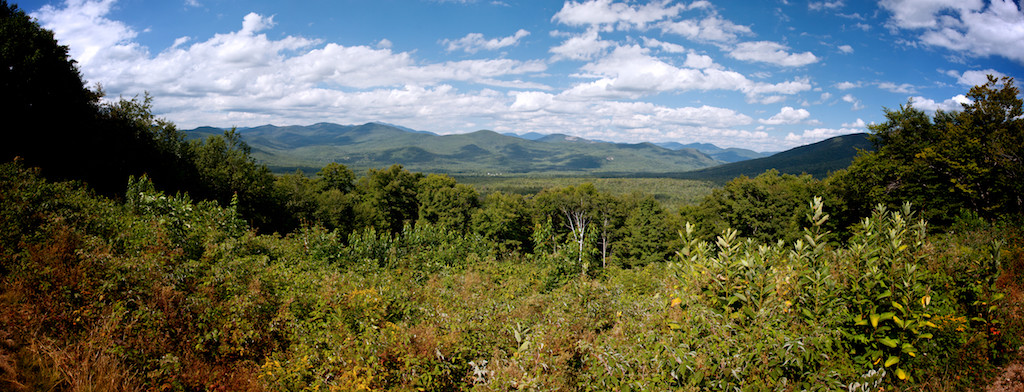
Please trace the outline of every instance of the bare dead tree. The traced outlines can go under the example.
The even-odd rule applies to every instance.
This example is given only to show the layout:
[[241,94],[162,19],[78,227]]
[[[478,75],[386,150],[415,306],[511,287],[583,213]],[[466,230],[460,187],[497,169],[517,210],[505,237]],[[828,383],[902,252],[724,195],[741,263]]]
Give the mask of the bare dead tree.
[[565,206],[560,209],[566,217],[567,223],[569,227],[572,240],[578,245],[578,261],[582,266],[583,260],[583,252],[586,239],[586,230],[590,219],[586,211],[583,201],[581,200],[577,209],[575,205],[571,207]]

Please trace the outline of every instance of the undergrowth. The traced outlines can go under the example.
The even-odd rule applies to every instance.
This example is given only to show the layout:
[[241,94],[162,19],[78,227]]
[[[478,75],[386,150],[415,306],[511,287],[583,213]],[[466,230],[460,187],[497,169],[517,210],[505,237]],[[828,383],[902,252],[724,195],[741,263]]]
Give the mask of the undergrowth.
[[0,174],[0,390],[440,390],[958,390],[978,387],[1024,343],[1024,311],[1020,308],[1024,277],[1024,245],[1017,230],[964,219],[955,233],[929,234],[910,206],[894,211],[880,208],[853,228],[853,238],[840,242],[822,228],[828,217],[819,198],[812,202],[803,238],[794,242],[758,243],[727,229],[712,242],[697,240],[691,224],[680,234],[683,245],[672,260],[631,269],[593,268],[581,274],[569,253],[519,254],[477,238],[422,223],[393,234],[366,230],[341,238],[337,232],[310,226],[287,236],[259,235],[249,230],[233,208],[157,193],[145,178],[133,181],[123,204],[93,195],[76,183],[49,183],[19,164],[4,164]]

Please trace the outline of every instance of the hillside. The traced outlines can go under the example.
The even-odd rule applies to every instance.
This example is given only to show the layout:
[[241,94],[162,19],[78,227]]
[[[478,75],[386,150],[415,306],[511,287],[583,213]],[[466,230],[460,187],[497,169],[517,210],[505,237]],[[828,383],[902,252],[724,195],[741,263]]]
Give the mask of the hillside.
[[[388,166],[397,163],[413,171],[446,173],[456,175],[476,175],[533,174],[606,174],[643,172],[666,173],[686,171],[714,166],[722,162],[694,149],[687,148],[674,150],[648,143],[630,144],[599,142],[563,135],[547,135],[534,141],[485,130],[464,134],[442,136],[376,123],[353,126],[320,123],[308,126],[278,126],[270,125],[236,129],[252,148],[253,156],[276,172],[289,172],[298,169],[313,173],[331,161],[341,163],[357,171]],[[202,137],[223,131],[216,128],[202,127],[185,132],[192,137]]]
[[740,148],[722,148],[710,143],[697,143],[683,144],[676,142],[665,142],[661,143],[655,143],[656,145],[674,150],[690,148],[697,150],[719,161],[729,163],[765,157],[772,155],[774,153],[766,153]]
[[834,137],[820,142],[798,147],[766,157],[731,163],[703,169],[670,175],[674,178],[705,180],[720,182],[724,182],[741,175],[753,177],[770,169],[775,169],[782,173],[795,174],[807,173],[817,178],[823,178],[831,172],[848,167],[859,150],[873,150],[873,146],[866,133],[859,133]]

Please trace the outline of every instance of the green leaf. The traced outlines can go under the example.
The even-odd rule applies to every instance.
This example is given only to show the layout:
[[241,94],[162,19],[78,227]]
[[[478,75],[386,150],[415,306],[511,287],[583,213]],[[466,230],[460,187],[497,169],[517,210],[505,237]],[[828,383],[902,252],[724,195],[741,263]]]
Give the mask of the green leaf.
[[873,327],[877,328],[879,320],[879,315],[877,314],[870,314],[869,316],[870,322],[872,326]]
[[933,334],[929,333],[923,333],[918,335],[919,338],[929,339],[933,338]]
[[898,341],[894,339],[886,337],[885,337],[877,339],[880,343],[889,347],[894,348],[898,345]]
[[891,303],[893,307],[905,313],[906,311],[903,305],[895,301],[892,301]]
[[890,356],[884,363],[884,367],[889,367],[899,362],[899,357],[895,356]]
[[901,380],[906,380],[908,376],[904,370],[900,368],[897,368],[896,373],[897,377]]
[[806,308],[802,308],[801,311],[802,315],[807,318],[810,319],[814,319],[814,315]]
[[897,316],[893,316],[893,320],[896,324],[902,328],[906,327],[904,321]]

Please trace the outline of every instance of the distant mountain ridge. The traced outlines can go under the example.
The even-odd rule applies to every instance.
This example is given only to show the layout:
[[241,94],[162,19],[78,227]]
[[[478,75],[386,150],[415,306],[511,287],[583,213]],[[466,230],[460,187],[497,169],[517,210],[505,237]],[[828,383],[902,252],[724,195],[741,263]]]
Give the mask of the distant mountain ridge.
[[775,169],[784,174],[809,174],[817,178],[824,178],[832,172],[848,167],[860,150],[871,151],[875,148],[865,132],[834,137],[812,144],[801,146],[766,157],[737,162],[670,175],[675,178],[707,180],[722,183],[742,175],[754,177],[770,169]]
[[[268,125],[236,129],[252,149],[253,156],[278,173],[302,170],[311,174],[331,162],[342,163],[357,171],[400,164],[413,171],[467,175],[571,175],[669,177],[724,182],[740,175],[755,176],[769,169],[792,174],[808,173],[820,178],[833,171],[847,167],[859,149],[869,150],[873,148],[865,133],[847,135],[773,154],[735,148],[722,148],[706,143],[616,143],[592,140],[561,134],[501,134],[486,130],[464,134],[442,135],[386,124],[373,122],[360,125],[321,123],[305,126],[282,126]],[[200,127],[184,132],[193,139],[225,132],[222,128]]]
[[772,155],[774,153],[763,153],[741,148],[722,148],[710,143],[697,143],[683,144],[675,142],[654,143],[659,146],[675,150],[687,148],[692,148],[708,155],[717,160],[727,163],[736,162],[765,157]]
[[[307,126],[284,126],[266,125],[248,128],[238,128],[237,131],[252,149],[254,157],[276,172],[285,172],[297,169],[314,172],[330,162],[342,163],[356,170],[385,167],[397,163],[413,171],[446,173],[457,175],[489,175],[536,173],[587,175],[641,172],[679,172],[715,166],[723,163],[695,149],[686,148],[674,150],[647,143],[632,144],[601,142],[565,135],[544,135],[534,140],[500,134],[485,130],[465,134],[441,135],[378,123],[355,125],[320,123]],[[202,127],[185,131],[191,138],[222,133],[224,129]]]

